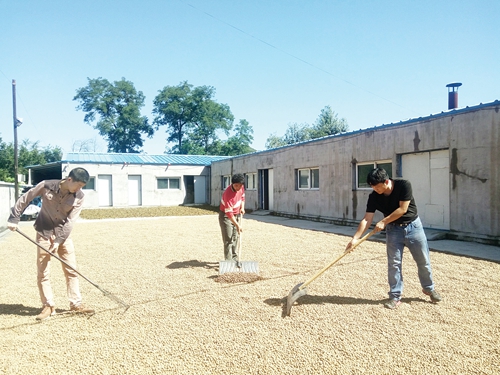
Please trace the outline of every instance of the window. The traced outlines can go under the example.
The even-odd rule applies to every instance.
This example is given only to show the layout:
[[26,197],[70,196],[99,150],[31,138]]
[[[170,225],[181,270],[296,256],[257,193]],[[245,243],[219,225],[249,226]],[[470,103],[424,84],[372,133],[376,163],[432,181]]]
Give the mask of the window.
[[229,175],[225,175],[227,176],[222,176],[222,180],[221,184],[222,186],[222,190],[225,190],[231,183],[231,176]]
[[392,161],[381,161],[379,162],[374,162],[359,164],[357,165],[356,176],[357,185],[356,185],[358,189],[371,189],[371,186],[367,184],[366,179],[369,172],[376,168],[383,168],[388,174],[391,179],[392,177]]
[[84,187],[83,186],[82,190],[95,190],[95,177],[90,177],[88,181]]
[[180,178],[157,178],[157,189],[180,189]]
[[319,168],[309,168],[305,169],[297,169],[297,176],[298,188],[299,190],[308,189],[319,189]]
[[257,188],[257,173],[249,173],[245,175],[245,189],[250,190],[256,190]]

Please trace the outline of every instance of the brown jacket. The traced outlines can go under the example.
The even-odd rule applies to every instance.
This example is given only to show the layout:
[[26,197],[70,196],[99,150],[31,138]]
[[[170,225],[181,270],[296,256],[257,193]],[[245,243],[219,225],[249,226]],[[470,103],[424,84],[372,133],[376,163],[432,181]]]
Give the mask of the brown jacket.
[[8,222],[16,224],[20,221],[21,214],[24,210],[35,197],[41,196],[42,202],[42,206],[34,225],[35,230],[43,236],[48,239],[55,235],[54,241],[61,244],[69,237],[74,223],[78,217],[83,207],[84,197],[84,193],[80,190],[75,193],[68,193],[63,196],[60,190],[60,185],[63,180],[47,180],[41,182],[32,188],[26,193],[20,197],[12,209]]

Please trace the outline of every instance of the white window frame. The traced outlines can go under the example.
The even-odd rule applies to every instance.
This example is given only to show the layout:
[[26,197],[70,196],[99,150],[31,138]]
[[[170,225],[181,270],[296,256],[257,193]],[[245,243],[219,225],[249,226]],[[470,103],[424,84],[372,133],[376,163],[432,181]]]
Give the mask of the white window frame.
[[229,187],[231,184],[231,175],[225,175],[221,176],[221,184],[223,192],[227,187]]
[[[297,169],[296,179],[297,183],[297,190],[319,190],[319,167],[315,167],[313,168],[301,168]],[[307,186],[301,186],[301,174],[304,174],[305,172],[307,179]]]
[[245,189],[248,190],[257,190],[257,181],[258,181],[257,177],[257,173],[248,173],[246,174],[245,175]]
[[[390,178],[392,178],[392,160],[379,160],[381,161],[377,161],[358,163],[356,165],[356,189],[359,190],[370,190],[373,188],[367,184],[366,181],[366,175],[360,178],[359,173],[359,167],[362,166],[371,166],[370,170],[378,167],[382,165],[382,166],[387,172]],[[391,166],[390,170],[384,168],[383,164],[391,164]],[[361,184],[362,186],[359,185]]]
[[[156,189],[159,190],[181,190],[181,178],[179,177],[157,177],[157,182]],[[159,187],[159,185],[158,185],[160,180],[164,181],[165,179],[167,182],[167,187]],[[178,187],[171,187],[171,181],[172,181],[175,180],[178,182]]]

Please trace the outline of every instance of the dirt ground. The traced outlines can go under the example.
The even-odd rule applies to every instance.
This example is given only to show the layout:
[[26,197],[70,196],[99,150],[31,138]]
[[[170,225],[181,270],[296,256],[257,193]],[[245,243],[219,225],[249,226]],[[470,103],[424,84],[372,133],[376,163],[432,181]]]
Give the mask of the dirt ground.
[[[221,237],[216,214],[204,216],[78,221],[73,231],[79,271],[96,284],[131,305],[128,311],[85,280],[80,281],[84,303],[96,309],[96,314],[91,317],[69,314],[64,281],[59,262],[53,259],[51,280],[56,298],[58,315],[40,323],[34,319],[41,309],[36,283],[35,246],[20,235],[11,232],[0,240],[1,267],[0,282],[0,374],[364,374],[498,374],[500,353],[500,264],[440,253],[431,253],[435,282],[445,301],[433,305],[421,291],[414,262],[406,251],[404,261],[405,291],[400,307],[393,311],[382,307],[387,295],[385,244],[367,241],[308,286],[308,295],[299,299],[289,318],[284,315],[286,296],[295,285],[308,279],[343,252],[348,237],[264,223],[247,215],[243,236],[243,260],[258,262],[263,280],[247,283],[216,283],[219,263],[223,254]],[[33,224],[24,222],[20,228],[34,238]]]

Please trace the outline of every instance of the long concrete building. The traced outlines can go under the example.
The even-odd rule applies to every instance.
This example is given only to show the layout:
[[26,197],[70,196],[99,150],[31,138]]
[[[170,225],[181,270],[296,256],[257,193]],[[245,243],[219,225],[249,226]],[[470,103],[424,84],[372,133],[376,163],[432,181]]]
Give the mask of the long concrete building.
[[246,207],[253,210],[266,210],[278,215],[352,225],[356,225],[364,215],[368,196],[372,190],[366,183],[367,172],[374,167],[382,166],[395,178],[401,177],[411,181],[420,216],[425,227],[443,230],[449,239],[470,240],[500,246],[500,100],[490,103],[443,112],[438,114],[317,139],[279,148],[262,151],[212,162],[211,169],[211,205],[217,205],[224,188],[229,185],[231,174],[244,173],[246,177]]

